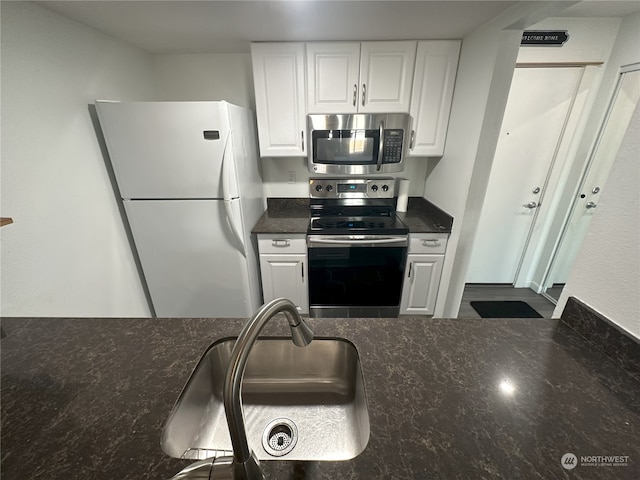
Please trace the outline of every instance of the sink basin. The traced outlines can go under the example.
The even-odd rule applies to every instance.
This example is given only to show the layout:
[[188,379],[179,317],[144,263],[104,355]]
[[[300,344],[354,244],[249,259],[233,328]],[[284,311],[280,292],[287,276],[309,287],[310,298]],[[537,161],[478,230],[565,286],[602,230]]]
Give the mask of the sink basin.
[[[342,338],[316,338],[307,347],[298,347],[288,338],[259,338],[250,353],[242,385],[242,403],[248,442],[259,460],[301,460],[312,461],[347,460],[361,454],[369,440],[370,428],[365,388],[359,357],[355,346]],[[231,453],[232,447],[223,404],[223,383],[236,338],[226,338],[213,343],[201,358],[179,397],[163,429],[161,445],[164,452],[171,457],[198,460]]]

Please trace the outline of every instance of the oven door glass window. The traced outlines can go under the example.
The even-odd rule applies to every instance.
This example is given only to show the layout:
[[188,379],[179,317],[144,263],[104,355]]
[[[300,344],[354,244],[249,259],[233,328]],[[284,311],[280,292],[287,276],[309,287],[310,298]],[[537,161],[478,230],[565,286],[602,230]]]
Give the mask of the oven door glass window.
[[397,307],[400,303],[406,247],[332,247],[328,248],[309,248],[309,292],[310,306],[354,306]]
[[324,164],[347,165],[376,165],[379,149],[380,135],[379,130],[316,130],[312,132],[313,152],[313,159],[314,163]]

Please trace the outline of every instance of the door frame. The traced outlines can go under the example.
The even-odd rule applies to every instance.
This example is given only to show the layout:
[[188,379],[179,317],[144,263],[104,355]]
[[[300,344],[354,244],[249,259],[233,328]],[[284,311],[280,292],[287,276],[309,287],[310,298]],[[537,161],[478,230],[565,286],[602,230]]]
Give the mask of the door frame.
[[[603,136],[607,126],[620,91],[625,74],[636,71],[640,71],[640,62],[635,63],[623,66],[619,70],[616,82],[609,98],[606,111],[599,126],[593,142],[588,154],[585,159],[582,170],[581,176],[576,188],[559,234],[553,243],[553,248],[552,253],[543,271],[541,280],[537,286],[536,292],[542,295],[556,305],[557,301],[547,293],[547,289],[553,286],[553,271],[557,257],[563,242],[569,237],[571,226],[578,213],[579,203],[579,193],[584,190],[585,184],[589,179],[589,175]],[[603,177],[607,177],[609,172],[613,165],[613,161],[608,167],[606,173],[603,171]],[[576,240],[582,243],[584,235],[582,239]]]
[[540,283],[536,280],[543,262],[545,270],[550,262],[544,260],[549,254],[545,250],[554,220],[559,213],[560,193],[569,186],[571,167],[575,162],[579,143],[587,123],[591,109],[597,97],[598,89],[602,77],[601,62],[571,62],[569,63],[544,63],[518,64],[529,68],[544,67],[574,67],[583,69],[582,76],[576,87],[570,111],[566,118],[562,133],[544,183],[538,207],[535,212],[513,283],[515,288],[530,288],[540,294]]
[[538,63],[517,63],[516,68],[526,69],[545,68],[576,68],[581,70],[572,95],[571,102],[561,128],[551,161],[546,173],[544,181],[541,185],[541,196],[537,199],[540,205],[534,211],[524,244],[521,250],[514,276],[510,281],[515,288],[531,288],[535,290],[536,286],[532,278],[541,259],[540,250],[545,243],[552,223],[557,213],[559,192],[565,188],[570,176],[571,166],[575,160],[580,138],[587,123],[589,113],[595,100],[602,73],[599,68],[603,62],[540,62]]

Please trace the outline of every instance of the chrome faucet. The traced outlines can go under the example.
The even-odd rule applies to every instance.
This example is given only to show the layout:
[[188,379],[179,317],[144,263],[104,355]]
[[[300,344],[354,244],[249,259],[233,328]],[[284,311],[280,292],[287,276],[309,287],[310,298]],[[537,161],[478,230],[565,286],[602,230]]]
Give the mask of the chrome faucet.
[[301,317],[293,303],[286,298],[277,298],[263,305],[246,324],[235,343],[226,374],[223,393],[225,410],[233,448],[233,457],[226,456],[199,461],[187,467],[169,480],[260,480],[265,479],[258,460],[248,444],[242,410],[240,392],[246,364],[252,347],[266,323],[275,315],[282,312],[289,322],[293,344],[302,347],[307,345],[313,340],[313,332]]

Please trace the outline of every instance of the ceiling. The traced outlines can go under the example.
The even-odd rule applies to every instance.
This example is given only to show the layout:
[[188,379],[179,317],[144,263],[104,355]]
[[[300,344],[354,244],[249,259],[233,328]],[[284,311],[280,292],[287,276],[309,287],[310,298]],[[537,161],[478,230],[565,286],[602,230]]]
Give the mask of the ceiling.
[[249,41],[369,40],[406,39],[461,38],[516,3],[515,1],[328,1],[300,0],[296,1],[50,1],[36,2],[44,7],[135,45],[151,53],[226,53],[249,52]]
[[[249,42],[255,41],[371,40],[432,39],[462,38],[518,2],[504,0],[394,1],[296,0],[272,1],[160,1],[112,0],[90,1],[70,1],[38,1],[39,5],[155,54],[180,53],[234,53],[249,52]],[[640,8],[640,2],[634,1],[587,1],[569,9],[566,16],[623,16]],[[589,5],[595,7],[596,15],[590,14]]]

